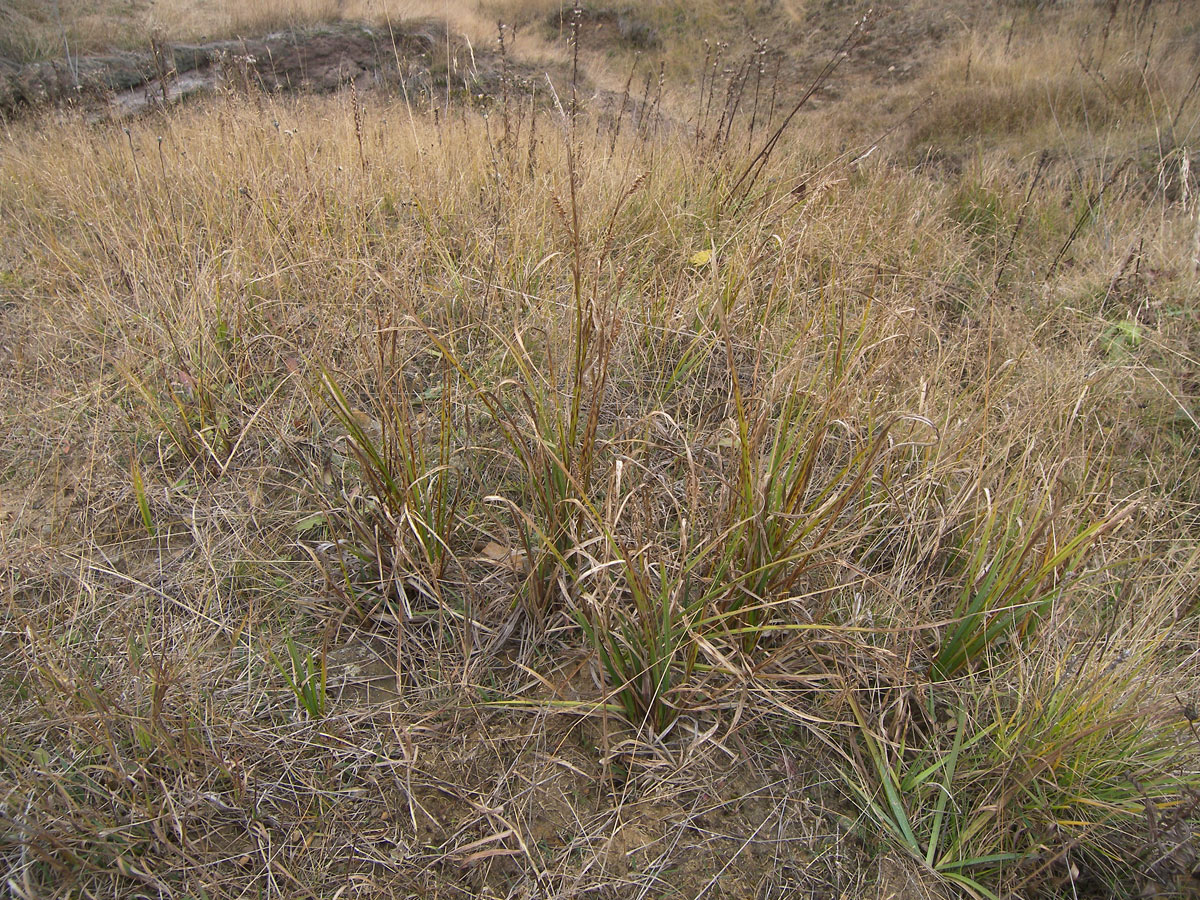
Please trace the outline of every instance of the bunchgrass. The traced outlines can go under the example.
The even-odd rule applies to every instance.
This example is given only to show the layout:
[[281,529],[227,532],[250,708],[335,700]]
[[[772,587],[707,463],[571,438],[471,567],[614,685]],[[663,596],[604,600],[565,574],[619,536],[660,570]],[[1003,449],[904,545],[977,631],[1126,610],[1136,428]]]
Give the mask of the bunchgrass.
[[936,704],[933,720],[923,726],[890,718],[891,733],[883,732],[883,720],[872,721],[857,698],[850,702],[861,733],[862,750],[855,769],[842,772],[848,790],[867,816],[932,872],[980,897],[998,897],[996,886],[1007,878],[1019,884],[1082,864],[1116,891],[1123,877],[1121,861],[1130,836],[1145,825],[1147,816],[1165,815],[1182,799],[1180,774],[1175,767],[1183,723],[1151,689],[1157,669],[1157,641],[1120,652],[1094,644],[1020,658],[987,674],[968,677],[952,688],[930,688]]
[[953,573],[964,585],[952,610],[952,617],[931,664],[931,677],[937,680],[951,679],[976,662],[991,662],[1007,651],[1019,652],[1021,644],[1030,638],[1056,605],[1063,606],[1076,582],[1086,571],[1084,565],[1088,552],[1105,531],[1112,529],[1128,514],[1129,508],[1115,511],[1103,520],[1076,525],[1056,521],[1051,499],[1042,498],[1035,507],[1026,508],[1020,500],[1003,514],[993,506],[983,513],[981,522],[964,531]]
[[285,640],[286,658],[273,657],[274,664],[284,678],[299,707],[310,719],[319,720],[325,716],[327,701],[327,671],[325,659],[321,657],[315,659],[311,651],[303,652],[295,644],[289,635]]

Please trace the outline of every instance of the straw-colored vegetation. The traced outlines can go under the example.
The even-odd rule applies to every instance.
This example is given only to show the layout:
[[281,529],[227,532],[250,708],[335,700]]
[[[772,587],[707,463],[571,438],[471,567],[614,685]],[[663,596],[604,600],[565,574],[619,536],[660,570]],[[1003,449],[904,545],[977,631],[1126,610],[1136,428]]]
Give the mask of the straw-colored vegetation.
[[[657,3],[630,94],[602,108],[567,83],[520,88],[474,104],[355,91],[317,99],[232,92],[118,125],[47,112],[6,124],[0,147],[0,551],[0,870],[9,896],[855,897],[1188,896],[1200,799],[1196,734],[1200,345],[1198,293],[1196,4],[1001,5],[949,26],[922,4],[883,20],[927,35],[911,58],[873,31],[807,103],[801,95],[826,59],[799,40],[833,49],[853,18],[799,5],[760,12],[778,47],[703,45]],[[528,3],[470,11],[525,16],[547,53],[572,52]],[[755,13],[714,4],[700,11],[719,23]],[[696,81],[657,87],[660,60]],[[148,4],[172,28],[189,6]],[[622,43],[606,58],[634,64]]]
[[[258,36],[275,29],[342,21],[381,24],[430,19],[448,24],[453,33],[466,36],[473,41],[493,40],[498,19],[516,27],[568,18],[572,6],[559,0],[251,0],[127,0],[118,4],[110,0],[0,0],[0,51],[16,56],[36,58],[61,55],[66,44],[74,52],[93,52],[116,46],[133,47],[145,46],[152,35],[187,41]],[[529,40],[530,49],[543,44],[540,35]]]

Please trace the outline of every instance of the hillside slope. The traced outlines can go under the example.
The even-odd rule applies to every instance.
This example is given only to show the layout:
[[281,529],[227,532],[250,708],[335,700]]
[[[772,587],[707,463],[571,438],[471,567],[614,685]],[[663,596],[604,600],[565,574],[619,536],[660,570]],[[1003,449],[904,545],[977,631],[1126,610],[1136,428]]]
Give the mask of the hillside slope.
[[[421,63],[392,59],[398,78],[334,77],[323,94],[275,89],[255,62],[224,70],[209,93],[113,120],[106,106],[22,106],[0,136],[0,875],[13,897],[1060,897],[1196,897],[1200,396],[1197,3],[911,4],[782,3],[456,4],[430,25],[429,10],[377,4],[91,4],[104,25],[85,38],[83,6],[61,0],[68,43],[81,53],[139,52],[154,22],[160,47],[239,34],[266,47],[394,19],[389,34],[423,35]],[[53,67],[56,18],[11,1],[2,14],[25,29],[11,51]]]

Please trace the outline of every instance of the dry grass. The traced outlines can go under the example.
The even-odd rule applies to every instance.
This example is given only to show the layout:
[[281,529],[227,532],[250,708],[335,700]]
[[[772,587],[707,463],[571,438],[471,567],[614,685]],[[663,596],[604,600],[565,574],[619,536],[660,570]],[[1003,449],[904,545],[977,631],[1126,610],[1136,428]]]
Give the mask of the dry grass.
[[452,3],[423,0],[266,0],[245,4],[228,0],[133,0],[116,10],[108,0],[59,0],[58,4],[14,0],[0,1],[0,22],[5,27],[0,42],[0,53],[19,59],[63,56],[65,44],[73,55],[147,46],[152,36],[166,36],[175,41],[198,41],[257,36],[275,30],[342,21],[382,24],[429,20],[447,24],[451,36],[482,44],[495,39],[497,21],[502,20],[523,30],[512,49],[515,53],[535,60],[550,49],[548,24],[561,5],[529,0],[456,0]]
[[[1195,713],[1198,466],[1196,192],[1188,171],[1197,120],[1178,17],[1120,15],[1090,67],[1038,74],[1062,47],[1092,48],[1103,14],[1040,10],[1002,53],[1009,17],[986,23],[914,79],[890,87],[850,61],[841,89],[803,111],[757,177],[732,190],[771,128],[753,119],[749,77],[731,123],[693,107],[667,107],[672,128],[561,110],[516,93],[487,112],[416,108],[384,95],[289,98],[228,94],[116,127],[47,116],[10,125],[0,146],[0,260],[3,609],[0,613],[0,865],[12,896],[413,896],[939,896],[1111,896],[1188,890],[1197,799]],[[1155,28],[1139,89],[1127,79]],[[902,120],[932,85],[940,97]],[[1015,135],[1018,109],[1036,126]]]

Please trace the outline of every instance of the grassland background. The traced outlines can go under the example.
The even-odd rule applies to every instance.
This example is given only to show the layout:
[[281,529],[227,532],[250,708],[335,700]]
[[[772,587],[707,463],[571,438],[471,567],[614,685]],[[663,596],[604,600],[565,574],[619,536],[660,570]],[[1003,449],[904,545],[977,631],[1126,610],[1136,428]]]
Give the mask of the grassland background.
[[[439,93],[417,98],[364,89],[311,98],[234,90],[122,123],[51,109],[3,122],[0,156],[0,537],[5,598],[0,626],[0,863],[10,896],[880,896],[1195,896],[1198,396],[1197,4],[914,4],[884,8],[753,176],[756,155],[864,11],[853,4],[662,3],[589,8],[578,60],[588,86],[573,117],[569,80],[464,101],[448,68]],[[9,2],[0,6],[5,56],[25,60],[145,45],[151,34],[192,41],[340,18],[445,22],[450,41],[494,54],[497,18],[518,29],[505,57],[524,72],[575,64],[567,10],[556,4],[69,3]],[[974,634],[984,641],[961,663],[948,651]]]

